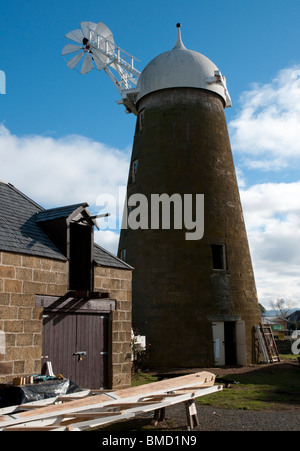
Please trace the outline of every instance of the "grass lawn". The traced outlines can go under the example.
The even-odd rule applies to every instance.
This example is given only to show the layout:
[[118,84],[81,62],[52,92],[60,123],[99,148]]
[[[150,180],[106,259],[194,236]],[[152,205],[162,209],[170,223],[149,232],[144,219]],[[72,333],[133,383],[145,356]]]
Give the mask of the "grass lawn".
[[[222,392],[220,392],[202,397],[197,400],[199,404],[212,406],[229,409],[258,410],[279,408],[286,409],[294,408],[293,406],[300,406],[300,365],[297,364],[297,357],[292,355],[290,356],[281,356],[281,363],[270,365],[259,365],[247,368],[242,372],[223,375],[220,369],[220,377],[225,380],[238,382],[238,384],[231,384],[229,388],[224,387]],[[137,373],[133,377],[132,384],[134,386],[158,381],[159,377],[150,373]],[[215,374],[219,371],[215,369]]]
[[240,383],[231,385],[231,388],[224,388],[222,392],[201,398],[197,401],[203,405],[209,405],[222,408],[233,409],[254,410],[279,409],[290,409],[296,406],[300,407],[300,365],[286,361],[279,364],[274,364],[270,366],[264,366],[258,367],[254,370],[250,370],[239,374],[228,374],[222,378],[239,382]]
[[133,387],[136,386],[147,384],[151,383],[156,382],[159,380],[159,377],[151,374],[152,373],[148,373],[138,372],[133,375],[131,384]]

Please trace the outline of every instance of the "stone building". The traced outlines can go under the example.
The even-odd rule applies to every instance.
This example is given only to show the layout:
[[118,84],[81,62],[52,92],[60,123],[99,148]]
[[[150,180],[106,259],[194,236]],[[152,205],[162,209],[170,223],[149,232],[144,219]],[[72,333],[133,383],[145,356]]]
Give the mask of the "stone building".
[[[146,336],[150,349],[150,361],[154,366],[193,367],[219,365],[250,364],[253,360],[253,326],[260,323],[260,312],[251,260],[224,110],[231,103],[224,78],[215,64],[200,53],[189,50],[183,45],[179,28],[175,48],[154,58],[141,73],[135,93],[136,97],[137,119],[127,191],[128,205],[124,218],[128,217],[128,227],[121,232],[118,255],[133,267],[133,326]],[[146,213],[136,199],[146,199]],[[153,201],[159,194],[159,209],[153,209]],[[185,203],[188,199],[190,203],[189,214],[185,215]],[[131,227],[130,221],[133,217],[140,222]],[[142,213],[145,221],[139,220]]]
[[54,372],[72,380],[85,388],[129,387],[131,379],[131,267],[94,243],[94,227],[98,225],[87,208],[88,204],[79,204],[49,210],[45,210],[10,184],[0,181],[0,383],[11,382],[15,376],[41,374],[47,361],[51,361]]

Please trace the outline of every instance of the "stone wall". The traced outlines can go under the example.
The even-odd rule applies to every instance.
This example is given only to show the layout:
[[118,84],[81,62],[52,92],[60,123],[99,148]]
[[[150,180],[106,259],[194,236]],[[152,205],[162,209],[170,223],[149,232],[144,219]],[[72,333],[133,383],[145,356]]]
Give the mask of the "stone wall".
[[[42,340],[42,318],[43,308],[36,308],[36,295],[44,295],[61,296],[66,293],[68,286],[68,262],[60,261],[37,257],[1,252],[0,257],[0,383],[10,383],[15,376],[30,374],[39,374],[41,370]],[[111,315],[111,362],[110,374],[112,386],[122,388],[130,386],[131,374],[131,271],[101,267],[95,267],[95,290],[107,290],[110,294],[110,298],[116,300],[116,310]]]
[[0,331],[1,335],[0,344],[0,383],[11,382],[12,378],[19,375],[40,373],[41,369],[42,329],[42,309],[35,308],[35,295],[44,294],[60,296],[67,291],[68,263],[44,258],[1,252],[0,257]]
[[116,310],[112,312],[111,333],[111,354],[112,376],[112,387],[125,388],[131,385],[131,326],[132,304],[131,295],[132,273],[130,270],[123,270],[111,268],[99,267],[95,267],[95,291],[100,290],[107,290],[110,294],[110,298],[117,301]]

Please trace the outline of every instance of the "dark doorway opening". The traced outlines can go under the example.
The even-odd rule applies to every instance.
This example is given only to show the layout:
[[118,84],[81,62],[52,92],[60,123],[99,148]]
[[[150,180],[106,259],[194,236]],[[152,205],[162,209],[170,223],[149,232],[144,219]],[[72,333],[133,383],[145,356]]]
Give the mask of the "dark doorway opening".
[[227,268],[226,254],[225,245],[213,244],[212,243],[211,247],[213,263],[213,269],[218,270],[226,270]]
[[92,228],[90,225],[86,225],[74,223],[70,223],[69,236],[69,290],[82,290],[93,291],[93,267],[92,262],[93,254],[92,256],[93,237]]
[[225,365],[237,365],[236,341],[236,326],[235,322],[231,321],[228,321],[224,322],[224,330],[225,352]]

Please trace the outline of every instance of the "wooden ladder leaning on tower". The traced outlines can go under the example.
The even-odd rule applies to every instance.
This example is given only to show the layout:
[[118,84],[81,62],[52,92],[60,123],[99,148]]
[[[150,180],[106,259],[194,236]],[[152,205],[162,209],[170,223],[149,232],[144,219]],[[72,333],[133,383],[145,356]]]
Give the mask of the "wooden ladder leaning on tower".
[[271,325],[260,324],[259,326],[255,326],[255,329],[259,344],[259,346],[263,356],[264,363],[280,362],[280,360],[277,348],[272,329]]

